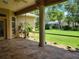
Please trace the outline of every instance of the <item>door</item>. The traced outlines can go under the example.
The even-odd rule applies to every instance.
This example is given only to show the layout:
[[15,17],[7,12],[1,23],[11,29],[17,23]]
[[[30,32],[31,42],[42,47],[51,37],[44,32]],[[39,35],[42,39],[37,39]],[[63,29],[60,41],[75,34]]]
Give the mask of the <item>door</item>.
[[0,19],[0,40],[5,38],[5,23],[4,19]]

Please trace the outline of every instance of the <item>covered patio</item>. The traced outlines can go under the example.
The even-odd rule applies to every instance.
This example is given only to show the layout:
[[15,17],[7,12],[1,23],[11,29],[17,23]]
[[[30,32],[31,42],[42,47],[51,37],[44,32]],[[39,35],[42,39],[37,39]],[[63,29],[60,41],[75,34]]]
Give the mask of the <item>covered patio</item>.
[[40,10],[39,11],[39,46],[42,47],[45,45],[45,7],[50,5],[60,3],[65,1],[67,0],[31,0],[33,1],[29,0],[30,1],[26,0],[21,1],[19,0],[11,0],[9,1],[5,0],[1,0],[0,3],[0,11],[1,17],[0,15],[1,21],[2,21],[6,22],[4,24],[4,29],[3,27],[1,31],[3,31],[2,35],[3,33],[3,36],[1,36],[4,40],[6,38],[7,39],[11,39],[16,37],[17,33],[18,29],[17,31],[18,27],[17,29],[17,25],[19,21],[20,20],[16,21],[17,20],[17,16],[22,14],[27,13],[36,9]]
[[23,39],[23,40],[19,38],[18,39],[8,40],[4,40],[0,41],[0,59],[79,59],[79,53],[74,52],[70,52],[65,50],[64,49],[49,45],[45,45],[45,47],[40,48],[42,47],[38,47],[38,42],[33,41],[26,39],[28,40]]
[[[45,7],[49,5],[54,4],[60,3],[66,1],[64,0],[23,0],[22,2],[18,0],[19,1],[15,0],[8,0],[10,1],[3,0],[1,1],[0,2],[0,21],[4,21],[4,26],[3,30],[4,32],[3,34],[5,35],[1,36],[0,35],[1,40],[0,41],[0,59],[79,59],[79,53],[74,52],[74,53],[64,50],[64,49],[49,45],[46,45],[45,42]],[[16,23],[17,24],[16,20],[18,15],[19,15],[29,12],[33,10],[36,10],[34,9],[39,9],[39,42],[36,42],[31,40],[19,38],[16,38],[17,32],[16,34],[17,30],[17,26],[15,25],[14,27],[15,31],[13,31],[12,26],[12,18]],[[3,3],[1,2],[3,1]]]
[[44,47],[45,43],[45,7],[50,5],[60,3],[65,1],[67,0],[49,0],[51,1],[47,0],[38,0],[40,1],[36,0],[35,0],[35,4],[32,5],[20,10],[15,12],[15,14],[16,16],[21,14],[26,13],[33,10],[38,9],[39,11],[39,45],[40,47]]

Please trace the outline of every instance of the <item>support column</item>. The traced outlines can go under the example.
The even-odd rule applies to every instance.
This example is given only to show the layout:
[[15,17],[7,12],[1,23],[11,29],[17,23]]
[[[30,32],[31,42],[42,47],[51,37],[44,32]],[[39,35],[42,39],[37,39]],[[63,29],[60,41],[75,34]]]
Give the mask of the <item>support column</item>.
[[13,12],[9,10],[8,9],[7,20],[7,39],[12,39],[12,22]]
[[[45,18],[44,20],[45,16],[44,18],[45,14],[45,11],[44,2],[41,2],[39,8],[39,45],[40,47],[44,47],[45,43]],[[42,0],[42,1],[43,1],[44,0]]]

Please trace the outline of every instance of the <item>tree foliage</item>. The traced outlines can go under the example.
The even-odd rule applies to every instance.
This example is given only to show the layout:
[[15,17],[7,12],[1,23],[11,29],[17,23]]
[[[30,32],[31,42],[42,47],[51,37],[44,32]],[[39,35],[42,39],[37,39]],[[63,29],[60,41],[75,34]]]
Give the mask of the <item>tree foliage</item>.
[[[56,20],[60,21],[64,19],[67,23],[69,27],[71,25],[72,25],[72,29],[73,29],[77,26],[79,27],[78,24],[79,24],[79,2],[78,4],[79,0],[69,0],[63,3],[54,5],[50,7],[48,7],[48,14],[49,20],[53,21]],[[65,14],[66,12],[66,16]],[[76,24],[77,24],[77,25],[76,25]]]
[[54,7],[53,6],[51,10],[48,11],[48,16],[51,21],[58,20],[62,20],[64,16],[64,12],[61,11],[57,9],[57,6],[56,9],[52,9],[54,8],[56,7],[54,5]]

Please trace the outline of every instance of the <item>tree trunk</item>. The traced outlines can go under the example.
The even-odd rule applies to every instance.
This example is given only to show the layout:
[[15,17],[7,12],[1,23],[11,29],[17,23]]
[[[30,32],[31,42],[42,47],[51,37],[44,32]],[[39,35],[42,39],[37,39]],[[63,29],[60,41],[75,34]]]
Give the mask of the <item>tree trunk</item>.
[[59,25],[58,26],[59,29],[61,29],[61,22],[62,21],[58,20]]

